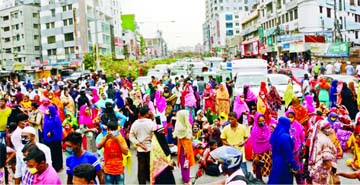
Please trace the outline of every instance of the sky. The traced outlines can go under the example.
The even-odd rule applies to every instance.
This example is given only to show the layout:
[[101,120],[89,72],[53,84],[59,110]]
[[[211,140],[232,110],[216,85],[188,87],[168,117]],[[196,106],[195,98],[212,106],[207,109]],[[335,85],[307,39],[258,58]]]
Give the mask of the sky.
[[[202,25],[205,20],[205,0],[120,0],[122,9],[122,14],[135,14],[135,19],[140,28],[140,33],[145,37],[155,37],[157,29],[162,30],[164,39],[167,42],[169,50],[184,46],[194,46],[199,43],[203,43],[202,36]],[[170,21],[176,21],[173,23]]]

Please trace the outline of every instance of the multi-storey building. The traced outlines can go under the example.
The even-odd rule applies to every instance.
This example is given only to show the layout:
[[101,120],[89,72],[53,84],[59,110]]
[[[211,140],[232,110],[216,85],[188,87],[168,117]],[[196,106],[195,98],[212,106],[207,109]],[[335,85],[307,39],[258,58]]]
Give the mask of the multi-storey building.
[[162,32],[158,30],[157,35],[155,38],[145,38],[145,42],[146,48],[145,55],[149,58],[165,57],[168,55],[167,50],[167,45],[163,37],[162,36]]
[[41,59],[41,44],[39,15],[40,7],[36,5],[21,5],[1,10],[0,11],[0,59],[2,67],[6,69],[11,70],[14,64],[19,63],[26,66],[31,66],[36,61]]
[[205,50],[208,51],[219,52],[226,47],[226,41],[227,37],[240,36],[241,30],[241,25],[240,23],[244,16],[246,12],[250,10],[256,1],[254,0],[206,0],[206,19],[203,25],[203,34]]
[[253,10],[249,12],[243,20],[241,24],[242,26],[242,30],[243,30],[241,34],[242,36],[241,49],[241,56],[244,57],[256,57],[260,56],[261,43],[262,43],[260,39],[259,41],[258,29],[260,24],[259,23],[259,10],[256,6]]
[[44,61],[48,61],[51,64],[65,64],[80,60],[83,55],[87,53],[96,53],[93,49],[98,48],[98,54],[103,55],[107,55],[120,56],[122,51],[118,44],[119,37],[121,36],[120,17],[120,5],[119,0],[70,0],[66,1],[60,0],[41,0],[41,9],[40,16],[42,44],[42,53]]
[[[291,0],[261,0],[259,9],[260,11],[260,23],[263,30],[263,39],[266,46],[266,52],[275,55],[275,53],[280,57],[285,56],[284,59],[291,59],[302,58],[309,59],[310,56],[325,57],[345,57],[349,55],[349,46],[348,42],[360,43],[359,35],[360,19],[360,2],[355,0]],[[323,52],[321,48],[335,48]]]

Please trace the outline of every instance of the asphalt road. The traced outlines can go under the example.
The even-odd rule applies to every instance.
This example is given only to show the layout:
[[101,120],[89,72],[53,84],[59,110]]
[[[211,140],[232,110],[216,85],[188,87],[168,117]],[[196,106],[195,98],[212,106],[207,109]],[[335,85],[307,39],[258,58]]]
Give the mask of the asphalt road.
[[[136,153],[137,152],[132,149],[132,162],[131,173],[125,172],[125,184],[138,184],[137,177],[137,164],[138,166],[137,160]],[[214,177],[208,176],[205,173],[203,176],[197,179],[196,184],[208,184],[225,179],[225,176]],[[346,166],[346,160],[352,158],[352,154],[346,153],[345,152],[343,159],[338,160],[337,165],[338,163],[338,171],[349,172],[353,171],[352,170],[352,169]],[[183,184],[182,180],[181,179],[181,171],[178,167],[174,171],[174,175],[176,182],[176,184]],[[360,184],[360,181],[356,179],[355,180],[343,178],[341,176],[341,184]],[[65,170],[61,171],[59,175],[63,184],[67,183],[66,182],[66,174]],[[198,169],[198,164],[197,164],[191,168],[191,177],[195,177],[196,173]],[[247,163],[248,171],[252,171],[252,163],[251,161],[247,161]],[[283,115],[284,113],[284,108],[283,106],[283,110],[279,111],[279,115]],[[264,181],[267,182],[268,178],[264,178]],[[176,161],[176,157],[174,157],[175,162]],[[64,158],[64,163],[65,161],[65,156]],[[64,169],[65,169],[65,163],[64,165]],[[294,182],[295,184],[295,179]]]

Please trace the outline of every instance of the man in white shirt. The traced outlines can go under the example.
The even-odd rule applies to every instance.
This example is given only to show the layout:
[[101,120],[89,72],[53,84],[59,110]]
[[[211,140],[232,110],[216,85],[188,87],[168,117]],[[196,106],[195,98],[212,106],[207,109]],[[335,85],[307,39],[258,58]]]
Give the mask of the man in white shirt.
[[28,115],[21,113],[16,116],[16,119],[18,124],[16,129],[11,136],[11,141],[14,147],[15,151],[18,151],[22,149],[23,147],[23,145],[21,141],[21,136],[22,130],[23,130],[28,119],[29,118]]
[[[47,164],[51,166],[52,164],[50,149],[46,145],[36,142],[35,139],[36,132],[34,128],[29,126],[23,129],[21,133],[21,141],[23,145],[25,145],[25,148],[29,148],[31,144],[36,145],[40,150],[44,152],[46,159]],[[15,180],[15,184],[28,184],[29,180],[27,179],[32,178],[34,177],[30,174],[25,174],[28,176],[24,176],[27,169],[27,166],[24,161],[24,156],[22,151],[24,147],[24,146],[22,148],[17,151],[16,152],[16,170],[14,176]]]
[[302,88],[304,96],[305,98],[305,96],[310,94],[310,88],[311,90],[310,86],[308,74],[305,74],[304,76],[303,85],[302,83]]
[[335,74],[340,74],[341,67],[341,63],[338,61],[336,61],[336,63],[334,65]]
[[156,130],[157,126],[153,120],[154,120],[154,116],[149,108],[145,106],[139,110],[141,118],[135,121],[132,125],[129,138],[132,143],[137,147],[138,169],[138,178],[139,184],[146,184],[146,181],[150,181],[150,158],[151,142],[152,132]]
[[325,68],[326,70],[326,74],[330,75],[331,74],[333,73],[333,65],[330,63],[328,63]]
[[178,82],[176,82],[176,84],[174,88],[172,90],[172,94],[176,95],[177,97],[177,99],[173,110],[176,111],[180,110],[181,99],[181,95],[182,91],[180,87],[180,83]]

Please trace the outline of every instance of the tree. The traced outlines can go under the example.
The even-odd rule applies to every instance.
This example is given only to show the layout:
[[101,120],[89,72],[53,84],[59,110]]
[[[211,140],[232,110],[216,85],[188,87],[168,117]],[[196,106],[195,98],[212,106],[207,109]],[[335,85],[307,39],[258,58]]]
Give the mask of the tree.
[[87,70],[95,69],[95,65],[96,65],[93,55],[89,53],[85,54],[83,58],[83,63],[86,71]]
[[144,38],[142,35],[140,38],[140,51],[142,56],[146,55],[145,54],[146,43]]

